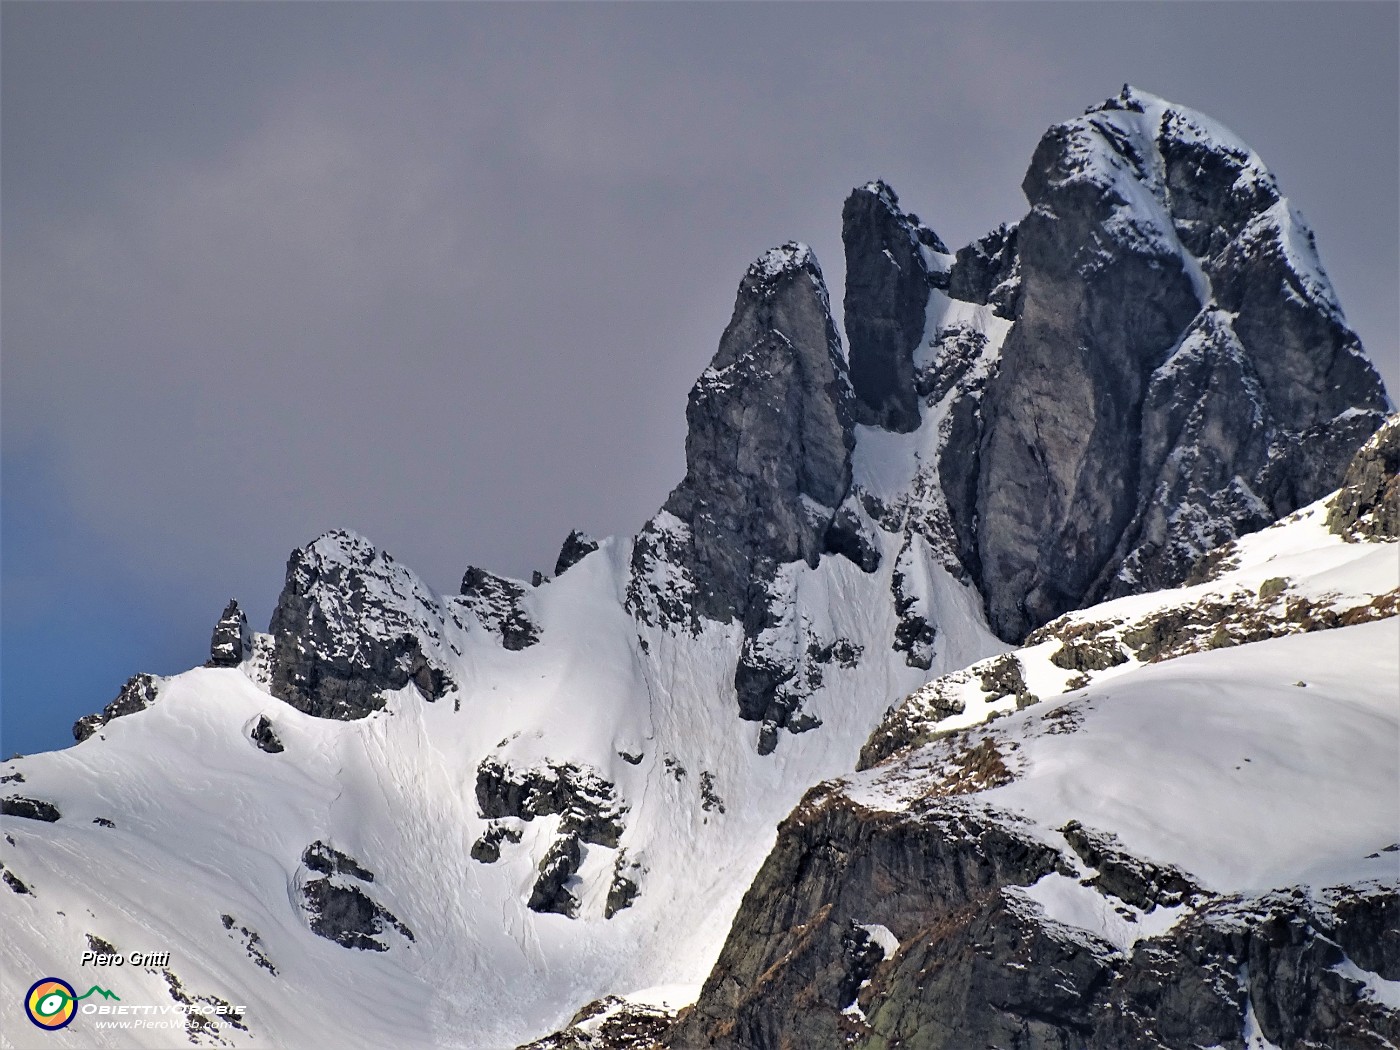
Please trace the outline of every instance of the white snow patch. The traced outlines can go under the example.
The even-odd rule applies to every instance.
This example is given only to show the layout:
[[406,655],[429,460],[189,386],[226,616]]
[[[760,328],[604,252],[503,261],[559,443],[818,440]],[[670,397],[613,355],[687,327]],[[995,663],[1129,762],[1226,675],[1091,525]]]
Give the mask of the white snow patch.
[[1105,895],[1092,886],[1083,885],[1080,879],[1052,872],[1044,876],[1033,885],[1012,891],[1037,904],[1048,918],[1062,925],[1084,930],[1107,942],[1123,953],[1130,953],[1136,941],[1156,937],[1166,932],[1190,912],[1187,906],[1157,907],[1147,912]]
[[1374,972],[1363,969],[1355,964],[1350,958],[1344,958],[1342,962],[1331,968],[1339,974],[1364,986],[1363,996],[1382,1005],[1391,1011],[1400,1012],[1400,981],[1386,980]]
[[873,943],[877,944],[883,951],[885,959],[889,959],[897,952],[900,942],[888,928],[880,924],[858,924],[860,929],[864,930]]

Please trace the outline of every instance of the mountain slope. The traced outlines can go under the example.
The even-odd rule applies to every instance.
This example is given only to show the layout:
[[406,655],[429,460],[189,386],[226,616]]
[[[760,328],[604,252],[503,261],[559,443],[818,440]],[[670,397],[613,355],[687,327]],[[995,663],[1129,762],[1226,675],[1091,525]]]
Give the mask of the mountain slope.
[[785,822],[695,1006],[665,1038],[666,1045],[761,1048],[791,1045],[931,1048],[1000,1045],[1103,1047],[1384,1047],[1400,1034],[1400,696],[1400,532],[1374,525],[1381,510],[1371,465],[1393,461],[1400,419],[1396,416],[1357,456],[1344,490],[1218,552],[1211,581],[1117,600],[1066,616],[1034,634],[1026,647],[936,679],[892,710],[862,752],[863,772],[817,786]]
[[903,760],[815,788],[784,824],[778,842],[737,915],[732,935],[694,1010],[666,1039],[670,1046],[1053,1047],[1383,1047],[1400,1035],[1400,962],[1394,931],[1400,908],[1400,766],[1397,755],[1400,632],[1390,619],[1203,653],[1148,667],[928,745]]
[[[338,529],[293,552],[268,633],[252,633],[234,602],[216,624],[209,665],[166,679],[137,675],[102,713],[79,721],[77,747],[4,765],[4,1003],[45,973],[78,980],[83,950],[169,951],[168,962],[110,972],[123,1002],[185,1005],[208,1017],[240,1005],[238,1024],[209,1025],[192,1038],[225,1045],[509,1047],[563,1025],[583,1003],[621,992],[677,1005],[698,992],[782,821],[813,784],[850,773],[865,748],[919,745],[932,721],[916,701],[885,718],[888,707],[928,683],[1005,652],[1031,627],[1106,593],[1143,594],[1184,575],[1190,558],[1335,486],[1355,448],[1378,426],[1385,395],[1349,333],[1298,221],[1274,209],[1272,182],[1227,134],[1187,111],[1130,92],[1047,142],[1090,139],[1085,155],[1041,146],[1026,185],[1064,194],[1052,216],[1035,188],[1031,218],[953,253],[878,180],[854,190],[843,212],[849,353],[843,355],[818,261],[797,241],[762,254],[744,275],[716,356],[689,396],[686,477],[635,537],[566,540],[554,576],[520,582],[468,566],[457,594],[441,594],[364,537]],[[44,1040],[54,1046],[174,1045],[183,1032],[101,1028],[85,1015]],[[1096,273],[1131,273],[1138,297],[1174,305],[1148,327],[1101,310],[1121,292]],[[1105,130],[1127,123],[1163,157],[1187,141],[1195,166],[1124,168],[1127,147]],[[1006,453],[1019,420],[1051,418],[1077,435]],[[1083,366],[1056,395],[1042,364],[1069,347]],[[1204,296],[1191,262],[1241,289],[1236,301]],[[1083,308],[1061,333],[1044,313],[1071,291]],[[1374,469],[1348,520],[1374,522]],[[969,720],[1015,704],[1015,689],[963,710]],[[1177,471],[1161,486],[1126,461],[1151,445],[1150,471]],[[1159,540],[1176,553],[1128,573]],[[1229,210],[1243,180],[1257,182],[1239,216]],[[1232,233],[1215,245],[1207,228],[1229,212]],[[1265,437],[1220,426],[1257,419]],[[1088,388],[1095,416],[1073,407]],[[1099,250],[1123,253],[1104,270]]]

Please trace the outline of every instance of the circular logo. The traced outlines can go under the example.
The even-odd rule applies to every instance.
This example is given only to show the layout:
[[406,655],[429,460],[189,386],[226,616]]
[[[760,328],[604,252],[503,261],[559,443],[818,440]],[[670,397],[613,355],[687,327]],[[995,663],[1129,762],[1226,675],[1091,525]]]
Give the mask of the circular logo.
[[32,985],[25,997],[25,1009],[30,1020],[36,1025],[47,1030],[61,1029],[71,1022],[76,1011],[76,994],[72,986],[61,979],[46,977]]

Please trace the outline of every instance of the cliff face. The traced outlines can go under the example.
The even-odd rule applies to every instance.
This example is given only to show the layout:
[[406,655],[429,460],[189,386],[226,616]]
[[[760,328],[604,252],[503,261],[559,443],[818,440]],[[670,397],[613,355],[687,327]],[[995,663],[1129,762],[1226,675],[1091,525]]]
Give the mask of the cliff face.
[[829,526],[850,485],[853,401],[846,366],[830,311],[826,287],[816,259],[805,245],[790,243],[765,254],[751,266],[740,285],[733,315],[711,364],[692,389],[687,407],[686,477],[669,498],[663,510],[688,524],[691,540],[687,569],[697,583],[695,613],[725,622],[748,611],[751,589],[769,579],[777,565],[801,560],[815,567]]
[[667,1032],[665,1046],[760,1049],[796,1046],[915,1047],[928,1050],[1004,1045],[1097,1050],[1382,1048],[1400,1037],[1400,841],[1400,770],[1395,749],[1396,545],[1384,526],[1397,477],[1394,416],[1356,454],[1337,493],[1263,530],[1217,549],[1190,586],[1118,599],[1057,618],[1028,636],[1025,646],[936,678],[889,711],[861,753],[860,772],[816,787],[786,820],[696,1004]]
[[984,402],[976,513],[981,582],[993,626],[1004,638],[1015,638],[1063,612],[1106,597],[1178,584],[1204,551],[1284,515],[1333,489],[1353,452],[1378,425],[1388,403],[1380,382],[1348,327],[1318,260],[1312,234],[1254,153],[1206,117],[1127,88],[1122,95],[1045,134],[1023,184],[1031,209],[1017,228],[1020,294],[1018,315]]
[[923,339],[930,287],[947,287],[946,247],[937,235],[900,209],[897,195],[887,184],[877,181],[852,191],[842,211],[842,233],[847,263],[845,301],[846,331],[850,349],[851,378],[862,421],[900,434],[916,430],[922,422],[912,360]]
[[[1279,1047],[1380,1048],[1400,1034],[1400,1017],[1365,995],[1366,980],[1392,980],[1399,972],[1383,947],[1400,908],[1395,888],[1370,887],[1319,893],[1197,894],[1181,905],[1182,892],[1162,888],[1181,876],[1120,853],[1095,857],[1099,868],[1086,868],[1071,850],[1058,853],[994,812],[954,801],[930,804],[916,817],[895,820],[812,798],[793,817],[735,921],[736,929],[763,930],[767,936],[728,945],[696,1006],[666,1035],[665,1046],[759,1048],[839,1046],[952,1050],[993,1045],[1111,1050],[1247,1046],[1241,1036],[1252,1030]],[[1109,916],[1135,916],[1143,937],[1124,948],[1106,937],[1051,919],[1036,898],[1038,885],[1078,885],[1083,870]],[[1151,931],[1167,911],[1188,914],[1162,933]]]

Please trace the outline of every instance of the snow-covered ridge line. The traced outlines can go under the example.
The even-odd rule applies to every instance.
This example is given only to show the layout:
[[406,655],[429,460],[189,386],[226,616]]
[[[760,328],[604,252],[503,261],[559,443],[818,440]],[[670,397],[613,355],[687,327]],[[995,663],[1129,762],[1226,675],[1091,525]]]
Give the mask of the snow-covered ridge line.
[[864,769],[945,733],[1128,673],[1142,665],[1279,636],[1331,629],[1396,616],[1400,611],[1400,541],[1355,543],[1328,527],[1328,518],[1341,493],[1334,493],[1268,528],[1220,548],[1203,568],[1210,579],[1176,589],[1121,598],[1063,616],[1032,633],[1017,651],[984,660],[927,683],[890,711],[862,750],[860,766]]

